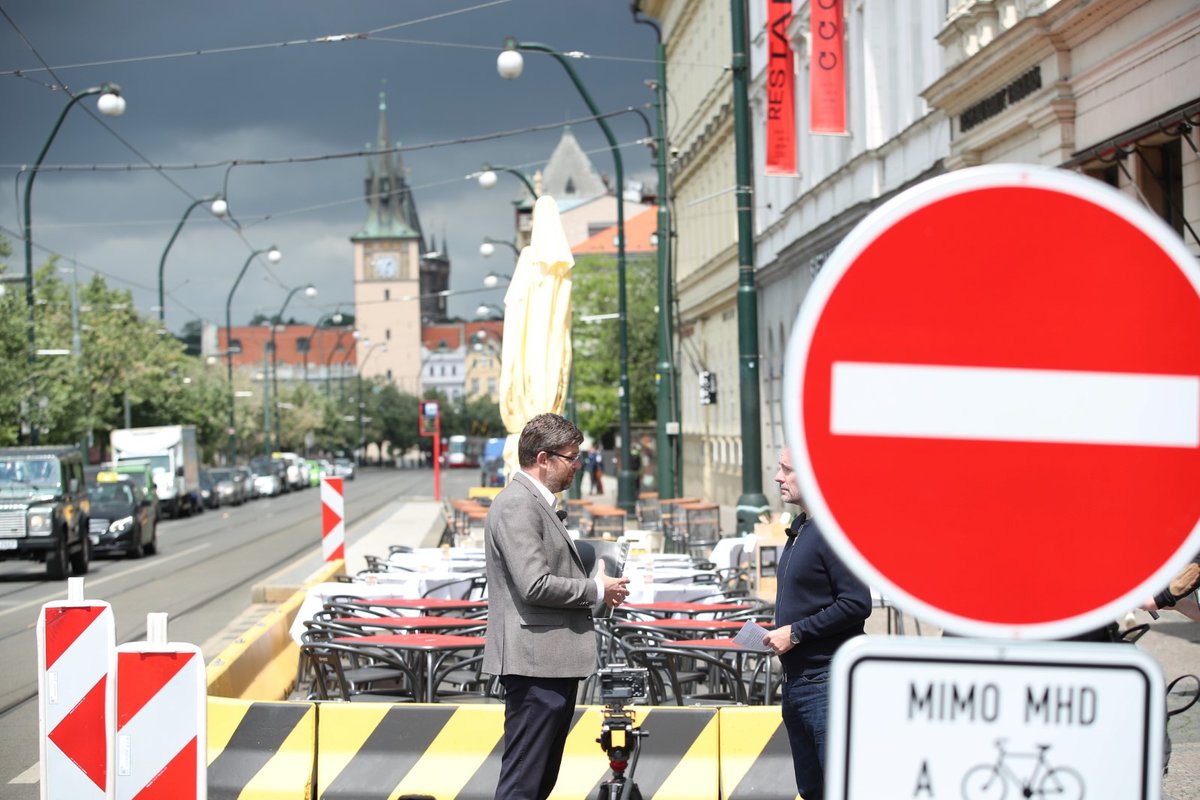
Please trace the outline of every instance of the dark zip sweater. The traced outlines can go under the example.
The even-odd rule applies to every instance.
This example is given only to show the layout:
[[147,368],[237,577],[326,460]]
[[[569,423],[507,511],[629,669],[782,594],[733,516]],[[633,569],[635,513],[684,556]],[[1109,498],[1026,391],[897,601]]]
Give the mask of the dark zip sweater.
[[790,625],[801,641],[779,657],[787,675],[814,674],[827,671],[833,654],[842,643],[864,632],[864,622],[871,612],[870,592],[866,584],[856,577],[834,553],[815,523],[802,513],[788,526],[788,539],[777,566],[776,626]]

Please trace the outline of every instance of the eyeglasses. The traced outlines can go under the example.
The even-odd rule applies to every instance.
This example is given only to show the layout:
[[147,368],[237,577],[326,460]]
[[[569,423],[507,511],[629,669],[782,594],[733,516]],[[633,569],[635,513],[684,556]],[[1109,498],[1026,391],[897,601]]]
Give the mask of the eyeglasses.
[[574,456],[569,456],[553,451],[546,451],[548,455],[556,456],[566,461],[578,463],[582,461],[582,453],[578,453]]

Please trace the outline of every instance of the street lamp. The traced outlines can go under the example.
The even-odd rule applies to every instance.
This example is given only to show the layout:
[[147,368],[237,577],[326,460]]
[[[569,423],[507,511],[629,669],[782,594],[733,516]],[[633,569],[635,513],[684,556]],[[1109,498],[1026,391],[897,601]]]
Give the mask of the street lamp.
[[307,357],[312,348],[312,344],[317,331],[325,323],[332,322],[335,326],[340,325],[343,319],[343,314],[339,311],[335,311],[330,313],[320,316],[309,333],[307,339],[307,346],[304,352],[303,371],[304,369],[304,380],[307,384],[308,374],[308,364]]
[[485,164],[484,170],[469,177],[477,177],[479,185],[485,189],[491,189],[498,183],[497,171],[502,171],[515,176],[524,184],[535,201],[538,199],[539,195],[529,177],[519,170],[508,166],[496,166]]
[[158,273],[158,302],[160,323],[164,323],[165,317],[164,271],[166,258],[188,217],[195,208],[204,203],[210,203],[210,212],[219,219],[228,216],[228,204],[220,194],[195,200],[190,204],[171,236],[161,256]]
[[502,319],[504,315],[503,309],[494,304],[482,303],[475,309],[475,315],[477,319],[494,320]]
[[492,289],[497,287],[502,280],[508,283],[512,281],[512,275],[505,273],[499,273],[492,271],[484,278],[483,283],[485,288]]
[[327,356],[325,364],[326,398],[331,398],[331,374],[332,370],[331,363],[341,345],[342,339],[346,333],[350,333],[353,339],[357,340],[361,335],[359,331],[355,329],[343,329],[339,333],[334,345]]
[[317,289],[311,284],[304,286],[292,288],[289,292],[284,302],[274,320],[271,327],[271,382],[274,410],[274,446],[278,448],[280,434],[277,370],[277,356],[276,335],[278,326],[282,320],[283,315],[293,296],[300,291],[304,291],[306,297],[312,298],[318,294]]
[[480,255],[486,258],[491,257],[495,252],[495,245],[502,245],[512,250],[515,256],[520,257],[520,250],[514,242],[506,240],[489,237],[484,237],[479,249]]
[[235,292],[250,264],[257,256],[265,253],[270,263],[277,263],[282,259],[282,254],[273,244],[270,248],[255,250],[249,255],[231,288],[228,295],[225,308],[226,334],[226,349],[227,371],[230,395],[229,410],[228,445],[229,466],[236,464],[237,440],[235,413],[235,408],[233,400],[233,359],[231,315],[231,304]]
[[[31,200],[32,187],[43,161],[67,114],[73,106],[87,96],[99,95],[97,108],[103,115],[115,117],[124,113],[126,103],[117,84],[107,82],[99,86],[90,88],[72,97],[63,109],[37,157],[26,181],[23,198],[25,275],[28,322],[28,351],[27,358],[31,377],[33,372],[36,344],[34,289],[33,282]],[[39,433],[36,426],[31,426],[31,444],[38,445]]]
[[[518,78],[523,70],[522,50],[542,52],[552,56],[563,67],[601,128],[609,145],[614,163],[618,236],[617,251],[618,307],[619,321],[619,384],[618,388],[619,434],[618,506],[631,515],[635,510],[636,478],[632,470],[631,451],[630,392],[628,366],[628,346],[625,251],[627,238],[625,234],[623,162],[618,144],[607,122],[564,54],[558,52],[544,44],[519,41],[509,36],[497,60],[497,71],[502,78],[510,80]],[[572,57],[581,57],[580,53],[572,53]]]
[[363,412],[364,403],[363,388],[363,370],[371,354],[377,346],[381,345],[384,352],[388,350],[387,341],[372,344],[368,346],[363,358],[357,369],[358,407],[359,439],[359,464],[365,464],[365,428]]

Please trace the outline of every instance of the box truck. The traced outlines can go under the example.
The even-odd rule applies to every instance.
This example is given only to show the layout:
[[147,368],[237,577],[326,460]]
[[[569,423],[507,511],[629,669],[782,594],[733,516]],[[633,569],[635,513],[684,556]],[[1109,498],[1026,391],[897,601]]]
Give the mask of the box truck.
[[114,461],[119,469],[123,464],[142,463],[150,467],[161,508],[167,516],[174,517],[201,512],[203,508],[200,499],[200,465],[194,425],[175,425],[114,430],[110,437]]

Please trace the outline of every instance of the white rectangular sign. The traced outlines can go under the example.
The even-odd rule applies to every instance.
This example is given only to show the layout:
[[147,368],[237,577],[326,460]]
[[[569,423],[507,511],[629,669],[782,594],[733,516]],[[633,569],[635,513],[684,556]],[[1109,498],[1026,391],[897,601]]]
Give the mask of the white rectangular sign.
[[827,760],[827,796],[832,800],[949,800],[992,800],[1003,797],[1040,797],[1079,800],[1104,797],[1128,800],[1160,800],[1164,726],[1164,685],[1158,664],[1133,646],[1113,644],[1002,642],[961,639],[869,639],[863,636],[840,649],[832,664]]

